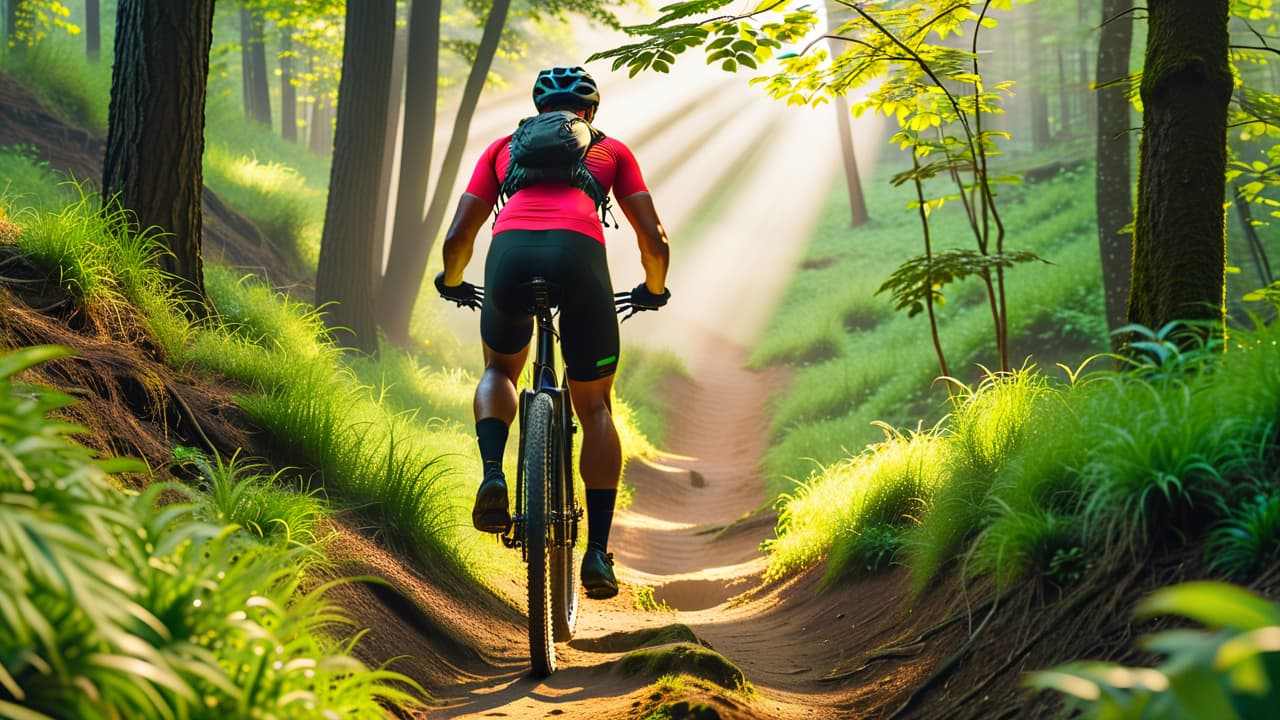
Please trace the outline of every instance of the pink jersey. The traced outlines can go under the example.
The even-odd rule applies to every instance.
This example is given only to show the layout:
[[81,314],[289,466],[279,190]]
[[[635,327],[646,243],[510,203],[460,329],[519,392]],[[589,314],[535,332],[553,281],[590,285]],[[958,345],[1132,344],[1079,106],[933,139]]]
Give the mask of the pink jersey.
[[[509,230],[536,230],[565,229],[575,231],[605,242],[599,214],[589,195],[564,183],[547,182],[529,186],[512,195],[498,213],[494,226],[494,234]],[[585,159],[585,165],[606,192],[611,192],[619,199],[647,190],[638,165],[630,149],[619,140],[607,137],[591,147]],[[492,143],[482,154],[465,191],[487,202],[496,204],[501,184],[511,164],[508,135]]]

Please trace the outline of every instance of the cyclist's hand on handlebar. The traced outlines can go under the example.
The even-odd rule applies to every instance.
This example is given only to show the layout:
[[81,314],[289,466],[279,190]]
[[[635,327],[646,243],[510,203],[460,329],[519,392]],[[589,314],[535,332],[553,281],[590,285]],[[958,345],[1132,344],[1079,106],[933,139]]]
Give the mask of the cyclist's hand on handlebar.
[[447,301],[453,302],[459,306],[473,309],[480,309],[483,299],[483,288],[464,281],[455,286],[448,286],[444,284],[444,273],[440,272],[435,279],[435,286],[441,297]]
[[666,287],[661,295],[655,294],[648,290],[646,283],[642,282],[635,288],[628,292],[615,293],[615,302],[618,313],[622,316],[622,322],[641,311],[656,310],[664,306],[672,294]]

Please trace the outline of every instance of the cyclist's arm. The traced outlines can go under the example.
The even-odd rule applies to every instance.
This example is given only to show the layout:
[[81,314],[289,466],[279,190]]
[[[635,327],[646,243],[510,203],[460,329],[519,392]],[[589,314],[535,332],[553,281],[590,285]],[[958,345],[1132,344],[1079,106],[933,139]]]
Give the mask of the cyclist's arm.
[[659,219],[650,193],[646,191],[639,191],[618,200],[619,204],[625,216],[636,233],[647,289],[656,295],[662,295],[665,290],[665,282],[669,261],[669,247],[667,235]]
[[476,195],[464,192],[461,196],[454,216],[443,243],[444,285],[452,287],[463,282],[463,273],[472,256],[475,239],[492,209],[494,204],[485,201]]

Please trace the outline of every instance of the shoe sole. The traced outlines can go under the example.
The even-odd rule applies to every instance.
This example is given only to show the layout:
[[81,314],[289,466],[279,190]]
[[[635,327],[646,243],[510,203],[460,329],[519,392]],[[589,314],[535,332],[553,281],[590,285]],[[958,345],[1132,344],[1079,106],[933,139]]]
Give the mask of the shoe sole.
[[586,597],[596,600],[601,600],[613,598],[618,594],[618,589],[616,585],[609,585],[605,584],[595,585],[588,585],[584,582],[583,586]]
[[480,512],[473,513],[473,525],[478,531],[496,534],[505,533],[511,525],[510,515],[504,511],[490,511]]

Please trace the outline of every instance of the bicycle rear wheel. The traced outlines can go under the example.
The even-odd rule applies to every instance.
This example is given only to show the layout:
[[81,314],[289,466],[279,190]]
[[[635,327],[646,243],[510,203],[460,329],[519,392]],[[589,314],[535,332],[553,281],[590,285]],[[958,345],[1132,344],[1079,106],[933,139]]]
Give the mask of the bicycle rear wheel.
[[525,547],[527,556],[529,633],[531,664],[535,676],[547,676],[556,670],[556,662],[553,632],[551,569],[554,547],[551,543],[550,523],[551,497],[548,492],[552,485],[554,442],[553,409],[550,395],[538,392],[528,403],[525,420],[523,469],[526,498],[525,507]]

